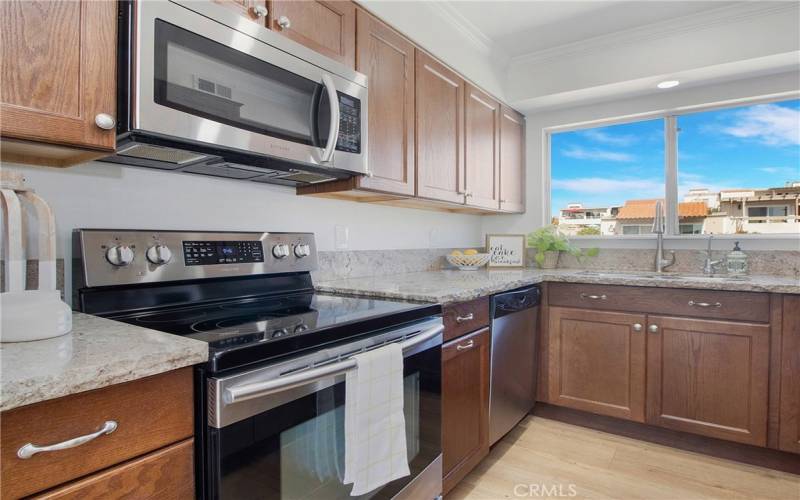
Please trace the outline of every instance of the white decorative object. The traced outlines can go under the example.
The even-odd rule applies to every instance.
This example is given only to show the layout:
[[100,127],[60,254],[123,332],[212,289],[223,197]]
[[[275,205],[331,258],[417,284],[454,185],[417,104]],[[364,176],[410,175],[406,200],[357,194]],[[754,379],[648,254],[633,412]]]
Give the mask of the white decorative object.
[[[51,210],[44,200],[24,185],[24,178],[17,173],[4,169],[0,174],[0,196],[3,212],[3,254],[5,262],[5,291],[0,296],[0,307],[2,314],[0,325],[0,342],[17,342],[47,339],[68,333],[71,329],[71,308],[61,300],[60,292],[56,290],[55,220]],[[38,290],[26,290],[26,257],[25,246],[27,239],[25,229],[31,225],[28,207],[35,218],[38,229]]]
[[486,236],[486,248],[491,257],[487,265],[491,268],[523,268],[525,265],[525,250],[526,240],[525,235],[517,234],[495,234]]
[[539,268],[544,269],[554,269],[557,267],[559,258],[561,251],[544,251],[544,259],[540,265],[539,263]]
[[447,255],[446,257],[448,262],[452,265],[458,267],[461,271],[476,270],[486,265],[491,255],[487,253],[477,253],[479,254],[467,255]]

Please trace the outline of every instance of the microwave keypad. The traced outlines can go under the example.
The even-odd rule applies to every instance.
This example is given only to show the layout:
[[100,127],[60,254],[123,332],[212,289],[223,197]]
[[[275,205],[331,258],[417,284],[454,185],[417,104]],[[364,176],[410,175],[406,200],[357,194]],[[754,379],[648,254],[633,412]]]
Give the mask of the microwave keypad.
[[360,154],[361,150],[361,104],[360,100],[344,94],[339,93],[340,120],[338,140],[336,150]]

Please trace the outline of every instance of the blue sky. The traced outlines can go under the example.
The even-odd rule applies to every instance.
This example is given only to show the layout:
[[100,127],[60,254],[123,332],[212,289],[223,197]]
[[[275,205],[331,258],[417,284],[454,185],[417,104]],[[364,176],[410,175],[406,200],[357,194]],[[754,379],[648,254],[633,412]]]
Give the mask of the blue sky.
[[[679,116],[679,162],[678,187],[681,198],[691,188],[706,187],[712,190],[739,188],[761,188],[782,186],[788,181],[800,181],[800,99],[781,102],[720,110]],[[664,144],[663,119],[652,120],[592,129],[553,134],[551,140],[552,211],[554,216],[569,203],[581,203],[586,207],[603,207],[623,204],[626,199],[649,198],[664,198]]]

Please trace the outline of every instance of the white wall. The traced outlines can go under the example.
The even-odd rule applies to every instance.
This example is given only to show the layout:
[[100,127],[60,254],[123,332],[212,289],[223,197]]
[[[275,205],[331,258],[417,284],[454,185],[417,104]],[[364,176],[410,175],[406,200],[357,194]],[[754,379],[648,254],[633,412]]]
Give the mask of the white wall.
[[[800,91],[800,73],[792,72],[764,77],[740,80],[726,83],[668,91],[659,94],[537,113],[529,113],[526,117],[526,153],[527,157],[526,176],[527,213],[521,215],[484,217],[482,227],[484,233],[527,233],[549,222],[549,203],[548,173],[544,171],[547,156],[545,136],[545,130],[554,127],[574,125],[669,111],[694,106]],[[637,244],[649,247],[651,243],[646,238]],[[796,249],[798,243],[794,241],[790,244]]]
[[28,182],[51,206],[55,212],[58,231],[58,255],[64,257],[70,257],[70,234],[73,228],[184,229],[315,232],[320,250],[334,250],[335,225],[343,225],[349,227],[349,250],[461,247],[477,245],[481,240],[479,216],[444,213],[342,201],[296,196],[293,188],[120,166],[108,163],[93,162],[64,169],[5,164],[1,167],[22,171]]

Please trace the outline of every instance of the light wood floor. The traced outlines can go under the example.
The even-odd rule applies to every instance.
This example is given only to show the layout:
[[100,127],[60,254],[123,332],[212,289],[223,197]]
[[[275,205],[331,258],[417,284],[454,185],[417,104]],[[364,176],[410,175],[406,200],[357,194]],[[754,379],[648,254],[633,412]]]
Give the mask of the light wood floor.
[[690,500],[703,499],[757,499],[800,500],[800,476],[715,458],[623,437],[538,417],[529,417],[494,447],[488,457],[447,496],[446,500],[522,498],[552,498],[560,496],[570,498]]

